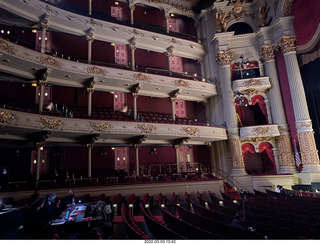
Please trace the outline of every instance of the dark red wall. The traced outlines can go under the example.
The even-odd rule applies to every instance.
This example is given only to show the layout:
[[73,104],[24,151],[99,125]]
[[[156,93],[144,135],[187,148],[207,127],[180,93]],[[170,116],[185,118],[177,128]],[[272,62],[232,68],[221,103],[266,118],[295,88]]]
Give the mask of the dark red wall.
[[94,62],[96,61],[98,65],[107,65],[108,63],[113,64],[115,63],[114,54],[114,46],[113,46],[109,43],[100,41],[98,40],[94,40],[92,44],[92,61]]
[[137,103],[138,111],[146,112],[165,113],[172,113],[172,106],[170,101],[169,98],[156,98],[143,96],[139,96],[137,99]]
[[159,9],[151,7],[145,7],[137,5],[135,5],[134,16],[134,21],[159,26],[165,27],[166,26],[164,16],[164,12]]
[[139,66],[146,67],[150,67],[155,68],[168,70],[169,69],[168,58],[165,53],[159,53],[151,51],[140,49],[136,49],[135,52],[135,64]]

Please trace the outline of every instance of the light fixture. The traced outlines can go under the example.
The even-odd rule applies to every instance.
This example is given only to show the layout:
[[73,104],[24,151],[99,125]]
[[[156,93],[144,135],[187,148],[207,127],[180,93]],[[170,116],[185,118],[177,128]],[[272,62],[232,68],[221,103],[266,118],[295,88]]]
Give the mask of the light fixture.
[[71,76],[69,75],[65,75],[66,78],[71,78]]
[[4,32],[4,30],[1,30],[2,35]]
[[37,85],[37,83],[32,83],[31,86],[36,87]]
[[8,36],[10,33],[10,31],[7,31]]
[[110,94],[114,94],[113,90],[112,92],[111,90]]
[[37,160],[33,160],[33,163],[36,164],[37,162]]
[[48,93],[46,92],[43,94],[46,96],[48,96]]
[[40,146],[40,150],[43,150],[45,148],[41,147]]
[[119,2],[115,1],[117,2],[114,2],[115,5],[119,5]]
[[109,45],[114,46],[115,46],[115,43],[112,43]]
[[33,28],[32,33],[37,33],[37,31],[38,30],[34,29]]
[[114,146],[113,148],[112,146],[111,150],[115,150]]
[[172,13],[169,15],[172,17],[176,16]]

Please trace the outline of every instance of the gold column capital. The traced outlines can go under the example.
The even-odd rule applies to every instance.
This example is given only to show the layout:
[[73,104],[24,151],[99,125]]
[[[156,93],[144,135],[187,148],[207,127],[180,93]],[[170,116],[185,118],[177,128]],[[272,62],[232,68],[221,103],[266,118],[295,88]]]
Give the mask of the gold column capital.
[[273,45],[266,45],[261,48],[259,54],[260,52],[260,54],[263,58],[265,62],[273,60],[275,60],[275,46]]
[[296,36],[284,36],[278,44],[278,47],[284,55],[285,54],[291,52],[296,51],[296,43],[297,39]]
[[234,54],[231,50],[226,50],[228,51],[219,51],[218,50],[216,59],[220,67],[221,66],[228,65],[232,64],[231,63],[232,58],[233,60]]

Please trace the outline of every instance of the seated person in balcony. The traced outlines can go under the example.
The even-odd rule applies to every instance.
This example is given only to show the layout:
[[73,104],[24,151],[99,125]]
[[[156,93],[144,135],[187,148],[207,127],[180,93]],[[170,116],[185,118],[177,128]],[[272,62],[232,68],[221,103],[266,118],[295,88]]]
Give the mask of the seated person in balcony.
[[38,213],[39,221],[40,223],[45,224],[49,223],[51,220],[59,218],[61,213],[60,210],[60,200],[57,198],[55,193],[51,192],[49,193],[47,193],[40,206],[38,209]]
[[238,211],[237,213],[236,211],[235,218],[232,220],[231,225],[232,227],[241,229],[245,230],[245,228],[244,215],[242,211]]

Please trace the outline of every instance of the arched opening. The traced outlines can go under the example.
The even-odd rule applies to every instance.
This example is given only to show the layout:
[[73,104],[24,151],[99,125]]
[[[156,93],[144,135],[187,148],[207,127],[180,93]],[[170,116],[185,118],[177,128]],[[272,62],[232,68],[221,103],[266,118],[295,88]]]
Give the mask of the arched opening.
[[247,23],[239,22],[241,23],[236,23],[230,26],[227,30],[227,32],[231,32],[234,31],[235,33],[235,35],[247,34],[248,33],[253,33],[253,30],[250,25],[246,24]]
[[272,146],[270,143],[266,142],[262,142],[259,146],[259,151],[257,154],[253,145],[248,143],[242,145],[242,151],[245,165],[245,169],[248,174],[251,175],[259,175],[272,174],[276,174],[276,168],[274,159],[272,151]]

